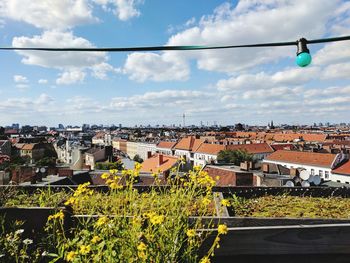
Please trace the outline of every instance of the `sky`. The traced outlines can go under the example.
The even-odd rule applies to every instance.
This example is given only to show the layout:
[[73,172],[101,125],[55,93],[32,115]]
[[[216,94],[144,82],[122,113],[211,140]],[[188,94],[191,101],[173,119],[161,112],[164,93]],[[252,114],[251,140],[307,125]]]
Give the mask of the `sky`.
[[[313,63],[304,69],[295,65],[296,47],[255,48],[214,50],[111,53],[13,51],[0,51],[0,126],[14,123],[52,126],[74,124],[120,124],[124,126],[166,124],[182,124],[182,115],[186,114],[186,125],[214,124],[227,125],[238,123],[265,125],[272,120],[277,124],[310,124],[321,122],[350,123],[350,41],[333,43],[308,45]],[[350,1],[332,0],[258,0],[226,1],[180,0],[174,1],[148,0],[0,0],[0,47],[121,47],[163,45],[230,45],[287,41],[295,41],[300,38],[313,39],[337,36],[350,35]]]

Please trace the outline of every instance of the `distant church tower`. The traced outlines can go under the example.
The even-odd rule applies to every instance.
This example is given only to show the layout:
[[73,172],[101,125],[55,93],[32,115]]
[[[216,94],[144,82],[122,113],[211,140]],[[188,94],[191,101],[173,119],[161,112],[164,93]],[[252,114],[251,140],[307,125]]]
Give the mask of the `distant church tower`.
[[273,120],[270,121],[272,122],[268,124],[269,129],[275,129],[273,122]]

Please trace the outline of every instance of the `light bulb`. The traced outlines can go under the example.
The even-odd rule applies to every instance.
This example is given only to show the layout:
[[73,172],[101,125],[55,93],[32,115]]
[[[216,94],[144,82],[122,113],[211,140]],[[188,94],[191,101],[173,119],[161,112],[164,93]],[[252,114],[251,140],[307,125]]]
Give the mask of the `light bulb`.
[[311,56],[307,47],[307,40],[304,38],[302,38],[297,41],[297,51],[296,64],[301,67],[305,67],[309,65],[310,64],[312,60]]

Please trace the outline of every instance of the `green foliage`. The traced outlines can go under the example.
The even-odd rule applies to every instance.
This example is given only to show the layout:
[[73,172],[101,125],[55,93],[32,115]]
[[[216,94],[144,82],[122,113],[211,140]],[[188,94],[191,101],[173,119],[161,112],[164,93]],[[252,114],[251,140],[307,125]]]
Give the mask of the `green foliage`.
[[344,218],[350,218],[350,204],[347,198],[332,197],[330,198],[308,197],[307,196],[301,197],[285,195],[280,196],[266,196],[257,198],[247,199],[234,197],[230,200],[236,216],[251,217],[285,217],[298,218],[302,217],[309,218],[333,218],[337,219]]
[[41,159],[36,162],[37,167],[38,166],[42,166],[55,167],[56,165],[56,158],[54,157],[45,157]]
[[252,161],[253,159],[253,155],[249,153],[245,150],[224,150],[219,152],[218,157],[217,159],[218,163],[232,163],[236,165],[240,165],[241,162],[248,161]]
[[115,169],[117,170],[121,170],[123,169],[123,165],[121,161],[119,160],[116,162],[97,162],[95,165],[95,169],[100,170],[111,170]]
[[[57,206],[65,198],[64,205],[71,207],[75,214],[87,215],[78,218],[74,226],[67,231],[62,227],[66,215],[60,210],[55,215],[49,215],[46,230],[46,234],[39,242],[23,241],[20,236],[15,238],[4,235],[0,235],[0,242],[14,241],[13,251],[23,250],[22,254],[9,254],[10,249],[7,243],[4,257],[8,262],[18,262],[15,257],[22,255],[31,262],[36,262],[32,257],[30,252],[23,246],[27,244],[41,252],[36,254],[42,259],[43,252],[51,258],[53,262],[152,262],[156,263],[165,262],[199,262],[200,258],[198,254],[200,247],[206,238],[214,232],[214,223],[204,224],[202,218],[214,214],[213,197],[212,188],[216,183],[207,173],[196,167],[187,174],[187,180],[177,176],[179,183],[175,184],[173,179],[168,181],[169,189],[154,187],[147,192],[139,192],[132,187],[141,170],[141,165],[136,162],[134,170],[124,170],[120,173],[116,169],[101,175],[109,188],[109,192],[99,192],[89,187],[89,183],[79,185],[75,191],[65,192],[39,191],[33,194],[17,194],[12,202],[8,200],[7,204],[16,205],[23,202],[34,206],[43,205]],[[219,247],[220,236],[227,233],[227,225],[219,225],[210,248],[200,262],[210,262],[209,257],[214,254],[214,249]],[[160,185],[161,181],[157,173],[153,174],[156,186]],[[198,216],[189,222],[190,215]],[[178,176],[180,164],[174,172]],[[6,245],[0,244],[0,251]],[[207,227],[209,231],[200,231]]]
[[133,159],[135,161],[139,163],[142,163],[144,160],[137,154],[136,154]]

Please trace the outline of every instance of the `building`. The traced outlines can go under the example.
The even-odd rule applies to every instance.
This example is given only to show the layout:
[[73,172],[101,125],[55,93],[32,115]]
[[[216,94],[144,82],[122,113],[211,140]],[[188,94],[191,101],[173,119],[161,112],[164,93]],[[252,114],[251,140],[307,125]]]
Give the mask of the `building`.
[[157,152],[166,155],[174,155],[175,152],[174,147],[177,143],[177,142],[166,141],[162,141],[160,142],[159,142],[156,148]]
[[126,152],[130,159],[133,159],[138,153],[138,143],[136,142],[131,141],[127,141],[126,143],[126,147],[127,151]]
[[157,149],[157,145],[154,143],[138,142],[137,147],[137,154],[144,160],[148,159],[150,157],[156,153]]
[[194,163],[194,153],[198,148],[201,144],[205,142],[203,139],[199,139],[194,136],[187,136],[189,137],[182,138],[174,147],[174,155],[180,157],[184,157],[189,164],[193,165]]
[[244,144],[232,145],[228,145],[226,146],[226,150],[243,150],[253,155],[253,159],[256,161],[260,161],[267,157],[269,155],[274,152],[274,151],[270,145],[266,143],[255,143],[253,144]]
[[306,170],[313,176],[320,176],[321,179],[334,181],[342,183],[350,183],[350,177],[345,174],[339,174],[343,171],[340,168],[346,159],[346,155],[342,153],[336,154],[324,153],[306,152],[294,151],[282,150],[278,150],[267,157],[263,162],[269,164],[269,163],[274,164],[281,165],[289,169],[302,169]]
[[45,156],[45,147],[43,144],[37,143],[27,143],[23,145],[20,150],[20,156],[22,157],[26,157],[30,158],[30,162],[33,163],[42,158]]
[[111,161],[113,156],[112,155],[112,148],[111,146],[107,146],[105,147],[94,147],[90,149],[85,152],[85,165],[89,167],[92,171],[93,169],[94,171],[96,162],[102,162],[107,160]]
[[162,175],[166,177],[170,175],[170,171],[172,168],[177,166],[179,161],[177,156],[171,156],[160,154],[155,154],[155,155],[144,161],[142,164],[141,172],[144,173],[155,173],[160,172]]
[[224,165],[225,166],[213,165],[205,165],[204,169],[208,174],[210,176],[217,182],[216,186],[256,186],[257,184],[257,180],[256,176],[254,176],[252,172],[243,171],[238,167],[234,166],[230,166]]
[[216,162],[218,153],[226,148],[224,145],[203,143],[194,151],[194,165],[202,166],[203,167],[207,164],[213,163]]

